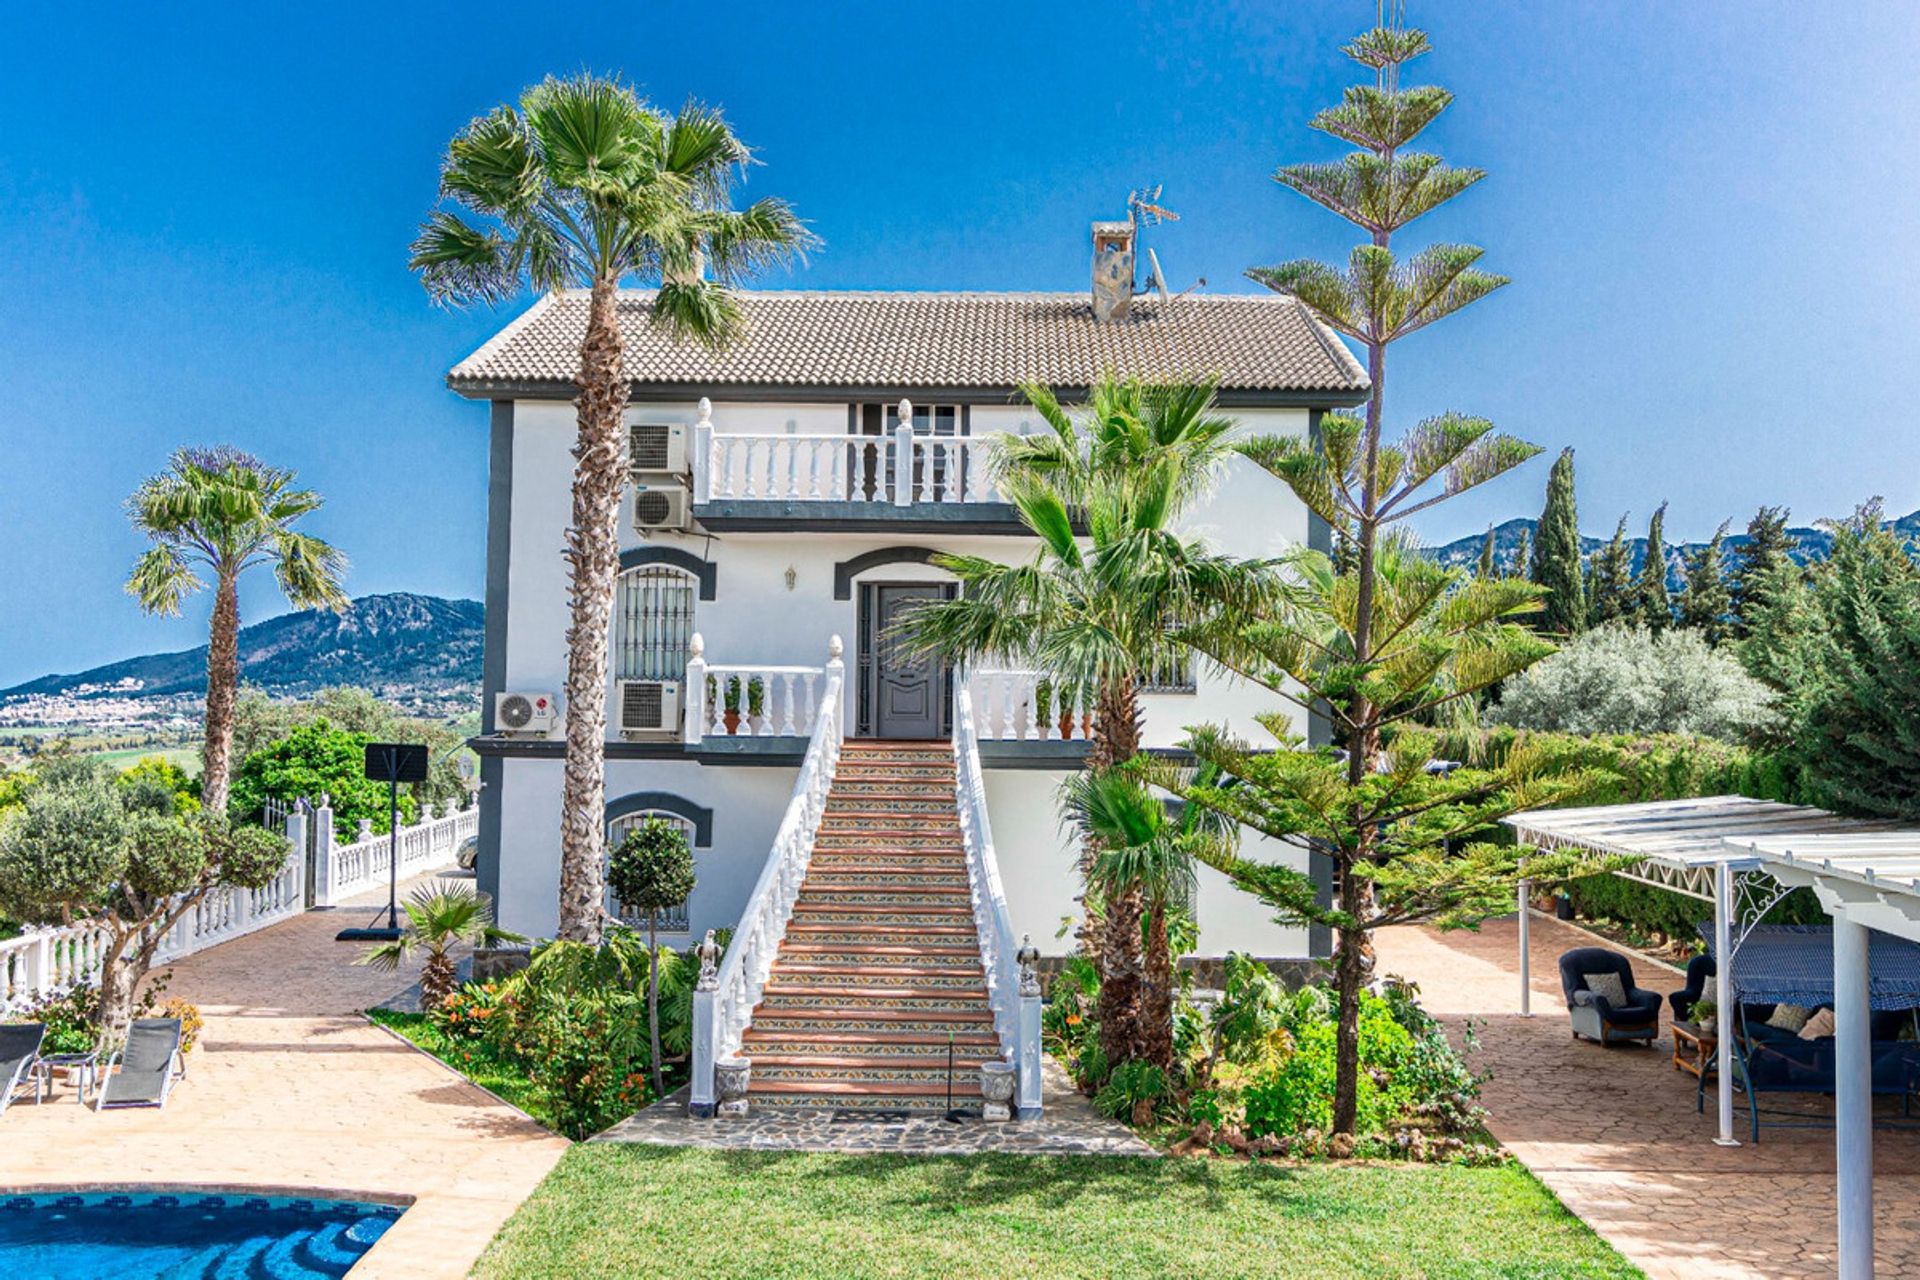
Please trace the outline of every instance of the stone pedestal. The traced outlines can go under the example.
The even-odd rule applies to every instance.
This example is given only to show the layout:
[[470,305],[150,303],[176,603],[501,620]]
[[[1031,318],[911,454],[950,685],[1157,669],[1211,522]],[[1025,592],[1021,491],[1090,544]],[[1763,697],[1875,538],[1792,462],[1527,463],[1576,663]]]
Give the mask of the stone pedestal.
[[1012,1119],[1012,1104],[1017,1078],[1017,1070],[1014,1063],[992,1061],[981,1064],[981,1089],[983,1100],[983,1120],[1004,1122]]
[[715,1070],[716,1090],[718,1097],[717,1113],[722,1117],[745,1117],[748,1113],[747,1092],[750,1078],[751,1060],[743,1057],[732,1057],[717,1060]]

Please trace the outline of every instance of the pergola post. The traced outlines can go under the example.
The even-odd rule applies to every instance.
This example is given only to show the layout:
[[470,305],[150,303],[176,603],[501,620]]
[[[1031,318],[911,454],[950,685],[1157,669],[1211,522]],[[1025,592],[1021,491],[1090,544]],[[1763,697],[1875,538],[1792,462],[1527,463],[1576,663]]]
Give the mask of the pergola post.
[[1732,1088],[1733,1037],[1737,1024],[1733,1002],[1732,974],[1733,958],[1731,942],[1733,897],[1733,869],[1730,861],[1723,859],[1714,864],[1715,1003],[1719,1034],[1717,1038],[1717,1101],[1718,1133],[1714,1140],[1720,1146],[1739,1146],[1733,1135],[1733,1107]]
[[1521,1016],[1530,1018],[1530,881],[1523,878],[1518,883],[1518,935],[1520,983],[1519,1006]]
[[1839,1268],[1840,1280],[1870,1280],[1874,1272],[1872,1158],[1872,1117],[1869,966],[1869,930],[1841,910],[1833,913],[1836,1072],[1835,1077],[1835,1124]]

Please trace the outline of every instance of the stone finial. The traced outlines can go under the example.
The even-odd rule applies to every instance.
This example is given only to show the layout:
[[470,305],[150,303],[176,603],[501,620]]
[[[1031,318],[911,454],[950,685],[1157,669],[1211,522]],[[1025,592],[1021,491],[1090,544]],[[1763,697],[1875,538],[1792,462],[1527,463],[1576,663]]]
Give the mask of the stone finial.
[[911,428],[913,421],[913,405],[910,399],[902,397],[898,405],[898,414],[900,423]]
[[699,658],[704,656],[704,640],[701,633],[695,632],[690,636],[688,644],[688,650],[690,657]]
[[1041,992],[1036,966],[1040,958],[1040,951],[1032,945],[1030,934],[1023,935],[1022,945],[1015,955],[1020,970],[1019,993],[1022,997],[1039,997]]
[[711,426],[712,404],[710,399],[703,396],[698,402],[698,425]]
[[697,991],[712,991],[718,988],[717,968],[722,952],[716,941],[715,931],[710,929],[705,932],[704,940],[697,946],[695,954],[700,964],[696,986]]
[[358,819],[356,834],[356,841],[363,841],[371,839],[373,834],[371,820],[367,818]]
[[319,793],[316,803],[317,808],[325,809],[331,807],[331,798],[329,793],[323,791]]
[[844,649],[843,640],[837,633],[830,637],[828,649],[830,659],[837,660],[842,657]]

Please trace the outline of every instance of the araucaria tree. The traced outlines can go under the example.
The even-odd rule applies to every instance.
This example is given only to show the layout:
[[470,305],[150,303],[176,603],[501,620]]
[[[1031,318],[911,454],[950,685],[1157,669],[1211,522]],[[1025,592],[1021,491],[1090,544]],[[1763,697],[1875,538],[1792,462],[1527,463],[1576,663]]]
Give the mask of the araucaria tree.
[[1650,519],[1644,559],[1633,589],[1633,615],[1640,624],[1656,635],[1673,625],[1673,610],[1667,582],[1668,564],[1663,534],[1663,527],[1667,504],[1663,502],[1655,511]]
[[738,211],[730,206],[733,189],[751,156],[718,111],[691,102],[672,117],[654,108],[617,80],[584,74],[534,85],[519,100],[472,121],[450,144],[440,173],[442,206],[431,215],[412,246],[411,264],[436,302],[500,304],[525,285],[550,292],[574,286],[589,290],[588,316],[580,352],[571,518],[565,549],[570,595],[559,919],[560,938],[596,941],[604,920],[604,758],[610,621],[618,571],[620,502],[628,471],[623,415],[628,396],[619,287],[629,277],[656,284],[652,294],[627,304],[678,337],[721,349],[739,333],[742,313],[731,288],[751,272],[787,260],[811,240],[784,201],[766,198]]
[[1685,557],[1685,587],[1679,603],[1679,626],[1699,632],[1710,645],[1717,645],[1730,634],[1732,601],[1725,574],[1723,549],[1727,527],[1723,524],[1715,533],[1709,542]]
[[[909,651],[938,654],[955,663],[985,659],[1049,672],[1056,690],[1090,690],[1095,715],[1086,766],[1097,771],[1129,761],[1140,751],[1140,680],[1145,673],[1172,669],[1190,655],[1174,633],[1222,608],[1250,609],[1276,597],[1277,581],[1269,565],[1221,555],[1173,530],[1175,521],[1231,455],[1233,420],[1215,411],[1212,386],[1100,382],[1080,421],[1041,386],[1023,389],[1051,430],[1031,437],[1003,437],[996,458],[1003,488],[1038,549],[1029,561],[1011,565],[976,556],[940,555],[933,561],[961,581],[960,596],[919,609],[900,624],[898,639]],[[1146,1055],[1148,1036],[1142,1025],[1144,966],[1140,922],[1145,900],[1140,884],[1121,881],[1122,891],[1107,897],[1097,927],[1090,911],[1081,940],[1100,968],[1099,1027],[1104,1056],[1111,1066]],[[1098,885],[1099,840],[1087,841],[1081,872]],[[1158,1008],[1158,992],[1144,993],[1147,1003]]]
[[239,577],[255,565],[271,565],[284,597],[295,607],[344,610],[349,603],[341,584],[346,558],[328,543],[294,528],[298,520],[321,507],[323,499],[312,490],[294,488],[294,472],[270,466],[235,448],[177,450],[166,470],[144,482],[128,501],[130,520],[152,544],[137,563],[125,587],[148,613],[178,616],[183,598],[207,585],[200,574],[211,577],[214,595],[208,648],[202,783],[202,805],[213,813],[225,812],[230,779],[234,708],[238,693]]
[[[1191,747],[1226,776],[1225,785],[1192,786],[1164,771],[1157,781],[1260,831],[1315,840],[1333,861],[1337,900],[1324,908],[1297,871],[1234,859],[1223,869],[1283,915],[1332,925],[1339,1001],[1334,1128],[1351,1135],[1356,1123],[1359,994],[1371,971],[1371,930],[1420,919],[1462,922],[1506,903],[1516,874],[1513,848],[1449,845],[1501,811],[1540,796],[1524,761],[1492,775],[1456,779],[1427,771],[1431,738],[1408,727],[1418,716],[1517,674],[1553,648],[1517,618],[1537,611],[1542,590],[1521,578],[1473,579],[1420,557],[1393,535],[1392,524],[1503,474],[1540,451],[1478,418],[1449,413],[1423,421],[1395,443],[1382,438],[1388,347],[1495,291],[1505,280],[1478,270],[1479,248],[1442,243],[1399,257],[1390,243],[1396,231],[1474,184],[1482,171],[1455,169],[1408,146],[1453,100],[1444,88],[1400,84],[1401,67],[1429,49],[1425,34],[1392,21],[1354,39],[1344,51],[1373,74],[1312,124],[1361,148],[1342,163],[1285,166],[1276,178],[1359,226],[1369,236],[1342,267],[1309,260],[1251,271],[1252,278],[1297,297],[1331,326],[1364,347],[1372,388],[1363,419],[1329,413],[1317,445],[1292,438],[1256,438],[1243,449],[1356,548],[1352,573],[1302,552],[1296,593],[1288,606],[1193,627],[1186,636],[1221,663],[1330,722],[1340,751],[1255,751],[1214,729],[1196,732]],[[1287,749],[1298,746],[1283,715],[1264,722]]]
[[1531,550],[1530,579],[1547,590],[1538,624],[1541,630],[1553,635],[1570,635],[1585,629],[1586,605],[1583,587],[1582,559],[1576,509],[1573,450],[1568,447],[1561,452],[1550,470],[1544,506]]
[[167,793],[116,785],[111,773],[96,762],[79,757],[45,771],[23,805],[0,823],[0,915],[32,924],[90,924],[104,930],[97,1027],[105,1035],[124,1027],[160,940],[215,888],[256,889],[270,884],[286,865],[290,850],[284,837],[255,825],[230,823],[222,810],[207,808],[181,815]]
[[664,1096],[658,1005],[660,954],[657,942],[658,914],[687,902],[696,884],[694,858],[684,829],[662,818],[650,816],[627,834],[622,843],[611,851],[609,863],[609,884],[621,906],[646,914],[647,926],[648,975],[647,999],[652,1081],[656,1096]]

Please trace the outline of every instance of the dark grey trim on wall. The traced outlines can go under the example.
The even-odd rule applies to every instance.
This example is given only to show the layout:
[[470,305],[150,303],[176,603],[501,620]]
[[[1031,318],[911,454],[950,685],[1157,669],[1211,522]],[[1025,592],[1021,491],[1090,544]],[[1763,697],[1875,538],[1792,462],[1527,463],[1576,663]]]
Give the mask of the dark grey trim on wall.
[[488,515],[486,548],[482,683],[482,732],[493,732],[493,695],[504,690],[506,675],[514,425],[514,407],[512,401],[494,400],[491,409],[488,479]]
[[676,794],[662,791],[638,791],[608,801],[605,807],[605,822],[609,824],[621,817],[644,811],[658,811],[672,813],[685,819],[694,826],[693,843],[696,848],[710,848],[712,841],[713,810]]
[[970,533],[986,535],[1028,535],[1012,504],[988,502],[951,503],[916,502],[902,507],[887,501],[808,501],[726,499],[696,504],[694,513],[701,527],[712,532],[819,532]]
[[501,790],[504,768],[501,758],[483,756],[480,763],[481,788],[478,799],[479,809],[475,873],[477,890],[495,903],[499,903],[500,865]]
[[869,551],[835,564],[833,598],[840,601],[851,600],[853,579],[860,574],[881,566],[903,563],[930,563],[937,551],[925,547],[901,545]]
[[620,564],[623,571],[644,565],[663,564],[678,568],[695,577],[699,583],[699,600],[714,601],[717,591],[717,563],[700,557],[681,548],[664,546],[649,546],[629,549],[621,553]]

